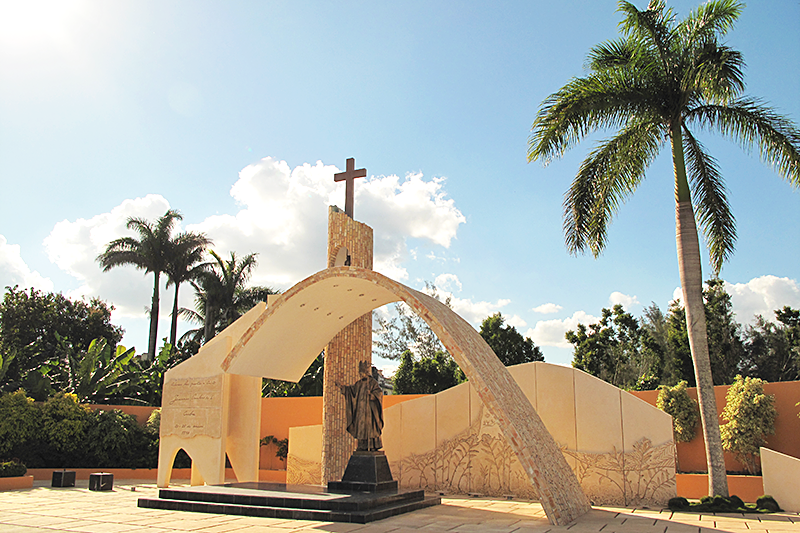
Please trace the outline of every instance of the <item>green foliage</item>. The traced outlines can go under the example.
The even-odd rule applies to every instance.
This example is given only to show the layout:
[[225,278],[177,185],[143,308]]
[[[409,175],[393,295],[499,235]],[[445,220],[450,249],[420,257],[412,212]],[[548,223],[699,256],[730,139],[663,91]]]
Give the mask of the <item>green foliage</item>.
[[664,386],[660,386],[657,401],[657,407],[663,411],[671,415],[673,419],[673,429],[676,442],[688,442],[694,439],[698,422],[700,417],[697,402],[688,395],[687,388],[687,381],[681,381],[675,387]]
[[394,394],[433,394],[457,385],[466,379],[463,373],[452,358],[444,352],[437,352],[433,357],[425,358],[415,361],[414,357],[409,349],[402,356],[401,363],[394,377]]
[[64,354],[63,363],[52,370],[64,373],[61,381],[63,390],[68,393],[74,393],[80,402],[100,404],[117,404],[123,401],[132,401],[138,390],[139,372],[134,362],[135,350],[119,345],[114,349],[103,339],[94,339],[85,352],[78,353],[63,339],[59,337]]
[[717,496],[705,496],[698,502],[691,502],[685,498],[681,497],[671,498],[668,503],[668,507],[671,511],[682,512],[690,512],[694,513],[701,512],[728,513],[768,513],[781,511],[776,501],[769,496],[763,496],[759,498],[755,504],[746,504],[736,494],[729,497]]
[[102,468],[138,468],[151,466],[157,464],[158,450],[158,441],[143,427],[138,424],[134,416],[126,414],[119,410],[95,410],[87,427],[84,454],[92,458],[90,466]]
[[46,293],[33,289],[21,290],[16,287],[8,287],[0,306],[0,365],[4,370],[0,370],[0,390],[13,391],[21,387],[42,402],[49,394],[51,389],[48,373],[50,366],[60,360],[64,342],[68,343],[71,349],[78,351],[87,350],[93,339],[103,338],[113,347],[122,339],[123,330],[110,322],[112,308],[99,299],[92,299],[89,303],[79,300],[73,301],[57,293]]
[[248,287],[247,283],[258,262],[256,253],[252,253],[240,258],[232,251],[229,260],[225,260],[211,249],[212,261],[204,264],[191,284],[195,292],[195,303],[196,311],[181,309],[180,313],[189,320],[201,325],[201,328],[190,331],[183,335],[182,340],[192,340],[199,344],[208,341],[248,311],[259,302],[267,302],[267,296],[278,293],[273,288],[261,286]]
[[93,467],[100,468],[133,468],[156,467],[158,459],[158,423],[155,416],[144,426],[140,426],[134,417],[117,410],[91,410],[87,406],[79,404],[75,395],[59,393],[42,404],[35,404],[21,392],[0,395],[0,459],[16,457],[31,468]]
[[[390,319],[385,319],[379,316],[375,315],[377,326],[375,330],[373,345],[375,353],[386,359],[394,360],[401,359],[406,351],[410,350],[416,357],[423,359],[433,358],[438,352],[445,352],[444,346],[426,322],[412,311],[406,304],[395,304],[394,309],[396,315]],[[426,282],[426,293],[450,307],[450,296],[442,301],[437,289],[433,284]]]
[[289,441],[288,438],[278,439],[272,435],[268,435],[261,439],[260,440],[260,445],[265,446],[276,445],[276,457],[283,461],[287,460],[288,454],[288,445]]
[[647,386],[655,387],[659,381],[663,366],[663,352],[660,346],[650,334],[648,330],[641,327],[638,320],[624,310],[623,305],[617,304],[612,310],[603,308],[601,322],[587,326],[579,324],[576,331],[569,330],[564,337],[575,347],[572,366],[624,389],[629,389]]
[[309,396],[322,396],[324,369],[324,351],[314,361],[297,383],[264,378],[262,385],[262,397],[286,397]]
[[745,340],[747,356],[744,366],[747,375],[761,378],[769,382],[800,380],[800,311],[785,305],[782,309],[774,311],[778,323],[767,322],[763,317],[758,316],[755,325],[747,328],[745,334]]
[[0,395],[0,458],[10,458],[18,456],[25,444],[35,437],[40,430],[41,425],[40,410],[34,403],[32,399],[27,397],[22,390],[12,393],[7,393]]
[[764,381],[758,378],[736,376],[734,383],[729,388],[726,399],[726,405],[721,416],[728,422],[720,427],[721,436],[724,449],[734,453],[739,461],[744,465],[748,472],[755,473],[757,468],[759,448],[766,445],[765,436],[775,433],[774,423],[778,414],[774,406],[774,397],[763,392]]
[[768,495],[763,495],[757,499],[756,504],[757,508],[769,512],[778,512],[782,511],[778,503],[772,496]]
[[500,312],[483,319],[480,330],[480,335],[492,349],[503,364],[507,366],[536,361],[544,361],[544,357],[539,347],[536,346],[530,338],[525,338],[518,332],[514,326],[504,325],[505,321]]
[[25,465],[17,461],[12,460],[7,462],[0,462],[0,478],[9,477],[19,477],[23,476],[27,473],[27,469]]

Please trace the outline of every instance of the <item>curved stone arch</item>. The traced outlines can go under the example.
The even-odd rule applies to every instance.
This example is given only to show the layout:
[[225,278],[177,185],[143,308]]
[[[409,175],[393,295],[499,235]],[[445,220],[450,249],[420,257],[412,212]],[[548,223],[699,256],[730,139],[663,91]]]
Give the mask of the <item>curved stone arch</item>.
[[[575,476],[556,443],[517,384],[476,330],[448,307],[437,300],[371,270],[352,267],[338,267],[324,270],[302,281],[287,291],[264,311],[238,341],[220,366],[228,373],[268,377],[297,381],[328,342],[348,324],[360,316],[388,303],[402,301],[428,323],[472,383],[485,406],[497,420],[506,438],[540,496],[541,503],[551,523],[561,525],[569,523],[590,509],[590,505]],[[302,323],[304,332],[302,336],[293,334]]]

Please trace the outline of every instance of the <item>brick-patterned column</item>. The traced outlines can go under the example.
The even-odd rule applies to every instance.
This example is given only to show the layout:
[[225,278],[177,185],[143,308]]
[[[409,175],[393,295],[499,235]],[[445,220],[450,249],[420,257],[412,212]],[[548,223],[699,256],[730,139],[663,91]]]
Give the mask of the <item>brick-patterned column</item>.
[[[372,344],[372,313],[367,313],[353,321],[332,340],[325,350],[323,394],[322,469],[322,483],[341,480],[349,458],[357,442],[346,432],[345,400],[335,383],[350,385],[359,379],[358,363],[365,360],[371,364]],[[351,218],[332,205],[329,209],[328,242],[328,268],[341,265],[336,261],[342,262],[346,254],[340,252],[343,246],[350,255],[350,266],[368,269],[373,269],[373,233],[372,228]]]

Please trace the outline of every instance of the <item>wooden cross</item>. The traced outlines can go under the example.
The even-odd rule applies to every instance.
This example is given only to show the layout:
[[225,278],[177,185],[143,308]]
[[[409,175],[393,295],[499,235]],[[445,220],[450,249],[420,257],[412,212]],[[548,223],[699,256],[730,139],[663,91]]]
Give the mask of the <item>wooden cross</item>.
[[353,219],[354,189],[354,178],[366,177],[367,173],[365,168],[355,170],[355,158],[348,158],[346,161],[346,168],[345,172],[337,173],[334,176],[334,182],[345,181],[346,183],[346,192],[345,213]]

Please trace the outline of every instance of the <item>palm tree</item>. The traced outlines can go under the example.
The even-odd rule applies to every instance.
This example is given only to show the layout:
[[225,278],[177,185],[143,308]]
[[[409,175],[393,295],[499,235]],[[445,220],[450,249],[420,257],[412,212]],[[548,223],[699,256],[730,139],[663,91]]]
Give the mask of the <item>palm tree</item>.
[[736,233],[719,168],[692,132],[689,126],[714,129],[737,140],[747,149],[757,144],[761,157],[795,186],[800,185],[800,132],[794,124],[754,98],[743,97],[743,55],[717,40],[733,26],[744,6],[732,0],[713,0],[701,6],[679,23],[662,0],[652,0],[644,12],[628,2],[620,1],[622,38],[593,47],[588,56],[589,75],[574,79],[544,101],[533,124],[528,151],[528,161],[540,159],[547,163],[573,146],[593,130],[611,128],[620,130],[611,138],[601,142],[583,162],[564,199],[564,226],[567,248],[573,253],[590,251],[597,257],[606,244],[607,226],[621,203],[633,192],[644,177],[646,169],[669,139],[673,158],[679,270],[707,453],[710,495],[728,495],[727,483],[710,367],[702,292],[701,260],[693,203],[708,244],[712,266],[718,275],[724,261],[733,253]]
[[[182,313],[191,320],[203,324],[202,338],[205,343],[245,313],[257,303],[266,300],[268,295],[277,293],[273,288],[260,286],[246,287],[247,282],[257,264],[256,253],[249,254],[240,259],[232,251],[229,260],[225,260],[212,250],[210,253],[215,261],[204,264],[204,269],[191,284],[195,290],[196,311],[183,309]],[[198,336],[193,332],[188,332],[187,336],[194,337]]]
[[176,236],[170,243],[171,247],[170,258],[166,268],[168,279],[167,286],[174,283],[175,287],[170,334],[170,346],[176,346],[177,322],[179,312],[178,305],[178,291],[181,283],[199,278],[204,271],[205,265],[199,264],[202,260],[207,246],[214,243],[203,233],[184,232]]
[[148,357],[151,361],[155,355],[159,308],[159,290],[160,274],[166,271],[170,259],[171,243],[171,235],[177,220],[182,220],[182,216],[178,211],[170,209],[154,223],[137,217],[130,217],[127,222],[127,228],[135,231],[141,238],[127,237],[116,239],[108,244],[105,251],[97,257],[105,273],[113,267],[124,265],[132,265],[148,273],[154,273],[154,286],[150,310],[150,323],[148,347]]

